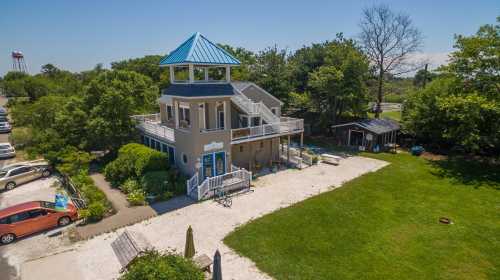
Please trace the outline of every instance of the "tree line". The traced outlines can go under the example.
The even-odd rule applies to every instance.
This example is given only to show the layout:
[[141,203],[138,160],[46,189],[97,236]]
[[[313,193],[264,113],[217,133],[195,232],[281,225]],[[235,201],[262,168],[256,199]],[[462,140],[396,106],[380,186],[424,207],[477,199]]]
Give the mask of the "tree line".
[[[338,33],[334,39],[305,46],[293,52],[273,46],[257,52],[227,45],[220,45],[243,63],[232,71],[232,80],[253,81],[285,103],[284,111],[318,125],[321,133],[328,134],[330,125],[366,117],[370,100],[378,104],[385,99],[404,102],[403,131],[414,138],[415,143],[423,143],[443,149],[477,153],[499,153],[500,130],[495,119],[499,119],[499,25],[484,25],[474,36],[456,36],[455,51],[450,56],[450,63],[431,72],[420,69],[413,78],[400,77],[401,74],[421,66],[414,63],[409,57],[421,46],[421,35],[406,14],[392,12],[387,6],[379,5],[364,10],[360,24],[362,31],[358,38],[347,38]],[[105,69],[99,64],[92,70],[75,73],[59,69],[51,64],[44,65],[38,75],[9,72],[0,81],[3,93],[14,97],[9,104],[16,127],[11,136],[16,143],[35,153],[43,154],[69,146],[85,151],[102,150],[117,151],[120,146],[131,141],[136,135],[130,115],[157,112],[159,108],[156,102],[161,90],[169,85],[168,72],[157,65],[163,55],[152,55],[110,63],[112,69]],[[380,114],[380,106],[375,106],[375,114]]]

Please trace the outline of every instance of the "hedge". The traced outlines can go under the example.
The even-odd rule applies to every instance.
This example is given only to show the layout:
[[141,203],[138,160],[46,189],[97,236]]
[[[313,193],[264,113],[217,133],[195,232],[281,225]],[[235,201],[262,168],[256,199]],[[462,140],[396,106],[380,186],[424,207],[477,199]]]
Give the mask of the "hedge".
[[139,178],[147,172],[152,171],[167,170],[169,169],[168,160],[168,156],[164,153],[158,151],[145,146],[141,144],[131,143],[120,148],[117,159],[107,165],[104,170],[104,174],[107,180],[111,182],[114,186],[118,186],[125,182],[128,178]]
[[81,170],[78,174],[70,177],[73,182],[75,186],[82,194],[85,198],[88,205],[87,209],[81,210],[79,215],[83,218],[85,218],[90,222],[95,222],[101,220],[105,215],[105,214],[111,210],[111,206],[105,195],[94,183],[92,179],[88,174],[88,170]]
[[187,259],[173,253],[168,252],[166,253],[162,253],[155,251],[147,251],[132,261],[126,271],[120,276],[119,280],[143,280],[158,279],[181,280],[201,280],[205,279],[203,272],[199,269],[191,259]]

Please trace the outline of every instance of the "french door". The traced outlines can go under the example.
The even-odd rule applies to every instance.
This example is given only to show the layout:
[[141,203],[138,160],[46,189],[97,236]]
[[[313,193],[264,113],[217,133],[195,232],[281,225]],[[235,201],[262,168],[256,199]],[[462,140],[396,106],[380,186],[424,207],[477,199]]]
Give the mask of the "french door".
[[203,178],[216,176],[225,174],[226,172],[225,152],[218,152],[214,153],[204,154],[202,158],[202,174]]

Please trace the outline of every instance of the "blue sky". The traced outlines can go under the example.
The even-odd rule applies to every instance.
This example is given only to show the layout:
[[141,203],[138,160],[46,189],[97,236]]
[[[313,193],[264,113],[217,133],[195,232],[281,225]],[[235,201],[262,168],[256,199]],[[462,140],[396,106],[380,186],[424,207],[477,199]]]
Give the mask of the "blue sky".
[[[359,32],[358,24],[362,8],[381,2],[369,1],[284,1],[271,0],[233,1],[214,0],[210,1],[120,1],[116,0],[102,1],[28,1],[0,1],[0,75],[5,74],[11,67],[10,53],[14,50],[21,50],[25,55],[30,73],[38,73],[42,64],[52,63],[63,69],[78,71],[92,68],[99,62],[109,67],[109,62],[151,54],[166,54],[195,32],[199,31],[214,42],[239,46],[255,51],[274,45],[293,50],[312,43],[334,38],[336,33],[342,32],[348,37],[355,37]],[[494,23],[500,12],[500,2],[491,0],[463,1],[459,0],[384,1],[394,10],[407,12],[425,37],[423,52],[437,63],[444,60],[448,52],[452,50],[454,34],[473,34],[481,24]]]

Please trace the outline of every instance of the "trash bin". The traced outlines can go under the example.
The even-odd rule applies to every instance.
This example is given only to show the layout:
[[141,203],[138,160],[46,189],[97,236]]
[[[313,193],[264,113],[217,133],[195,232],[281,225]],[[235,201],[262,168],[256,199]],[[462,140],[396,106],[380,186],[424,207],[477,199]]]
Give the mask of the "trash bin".
[[411,154],[415,156],[419,156],[426,150],[421,146],[413,146],[411,149]]

